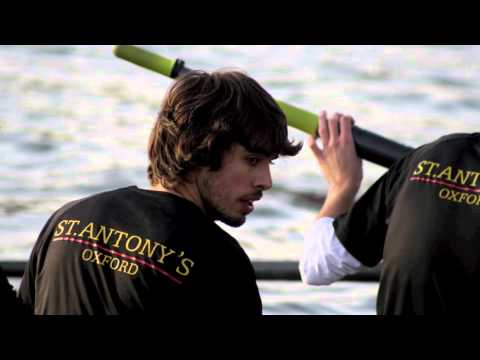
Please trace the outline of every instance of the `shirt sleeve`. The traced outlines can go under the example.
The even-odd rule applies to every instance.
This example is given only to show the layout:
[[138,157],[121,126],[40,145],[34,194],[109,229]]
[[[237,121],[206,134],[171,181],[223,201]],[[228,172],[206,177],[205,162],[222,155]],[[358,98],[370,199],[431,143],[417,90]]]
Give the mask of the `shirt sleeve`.
[[341,244],[347,249],[350,254],[363,264],[370,267],[376,266],[383,258],[384,247],[385,241],[389,227],[390,217],[397,201],[397,197],[409,171],[411,159],[416,153],[414,151],[396,163],[367,190],[352,206],[346,213],[339,216],[333,222],[334,231]]
[[324,217],[315,221],[313,225],[305,234],[304,252],[299,265],[300,274],[303,282],[310,285],[328,285],[346,276],[360,271],[366,267],[364,266],[347,251],[335,234],[333,223],[334,219],[329,217]]

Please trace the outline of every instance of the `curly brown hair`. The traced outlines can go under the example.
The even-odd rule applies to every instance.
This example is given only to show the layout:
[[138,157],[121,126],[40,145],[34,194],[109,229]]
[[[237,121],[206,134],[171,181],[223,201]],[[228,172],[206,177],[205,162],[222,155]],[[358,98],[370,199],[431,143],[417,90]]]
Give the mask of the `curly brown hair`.
[[180,77],[172,86],[166,95],[149,139],[148,152],[150,163],[148,167],[148,177],[153,186],[160,184],[169,190],[180,182],[187,181],[187,177],[190,172],[201,167],[209,167],[213,172],[221,167],[223,154],[235,143],[241,144],[249,151],[275,157],[281,155],[294,156],[300,151],[303,143],[294,143],[288,140],[287,122],[284,114],[275,101],[256,81],[242,72],[222,70],[210,73],[202,71],[192,71]]

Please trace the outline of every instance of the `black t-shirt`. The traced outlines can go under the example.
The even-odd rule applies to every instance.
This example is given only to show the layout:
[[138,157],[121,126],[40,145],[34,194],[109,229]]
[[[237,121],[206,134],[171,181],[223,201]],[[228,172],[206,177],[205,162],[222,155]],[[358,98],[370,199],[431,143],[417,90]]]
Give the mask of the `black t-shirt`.
[[189,201],[169,193],[145,190],[133,186],[99,194],[69,203],[54,213],[44,227],[34,248],[19,290],[21,299],[36,314],[133,314],[152,313],[169,316],[198,315],[213,316],[262,315],[262,305],[252,264],[238,242],[205,216],[199,208]]
[[449,135],[417,149],[398,162],[361,197],[348,212],[334,221],[336,235],[351,254],[366,266],[374,266],[383,259],[377,305],[377,313],[385,314],[479,313],[480,309],[480,213],[480,133]]

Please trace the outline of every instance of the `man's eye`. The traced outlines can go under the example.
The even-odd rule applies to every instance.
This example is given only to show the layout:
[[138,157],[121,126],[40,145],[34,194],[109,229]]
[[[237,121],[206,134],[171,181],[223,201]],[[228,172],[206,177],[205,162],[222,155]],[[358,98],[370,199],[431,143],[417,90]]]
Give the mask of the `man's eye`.
[[248,159],[250,165],[253,166],[257,165],[259,161],[259,159],[257,158],[252,157]]

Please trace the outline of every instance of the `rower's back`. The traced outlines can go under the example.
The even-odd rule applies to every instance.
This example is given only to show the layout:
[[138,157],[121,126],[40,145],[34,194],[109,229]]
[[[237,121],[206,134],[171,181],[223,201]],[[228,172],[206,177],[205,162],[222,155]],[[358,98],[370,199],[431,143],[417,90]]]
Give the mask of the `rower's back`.
[[261,315],[261,302],[252,265],[237,241],[206,217],[198,207],[189,201],[170,193],[147,190],[132,186],[99,194],[67,204],[53,214],[42,231],[34,248],[20,287],[20,297],[34,314],[87,315],[154,314],[169,316],[202,315],[225,315]]
[[[392,167],[385,175],[364,194],[347,216],[339,219],[335,223],[337,234],[352,255],[364,264],[373,266],[383,259],[377,306],[378,314],[477,313],[480,300],[480,227],[477,222],[480,217],[480,133],[470,134],[455,134],[443,137],[414,151]],[[353,221],[355,213],[364,212],[361,223]]]

